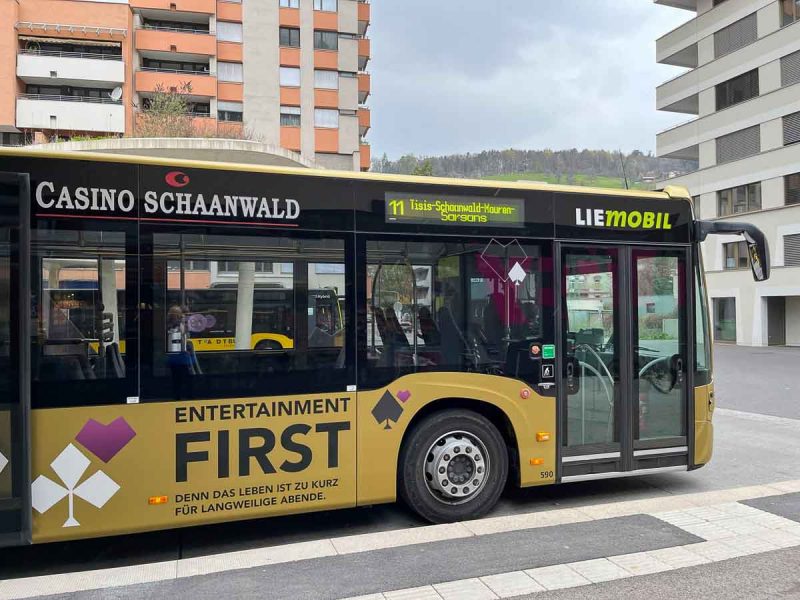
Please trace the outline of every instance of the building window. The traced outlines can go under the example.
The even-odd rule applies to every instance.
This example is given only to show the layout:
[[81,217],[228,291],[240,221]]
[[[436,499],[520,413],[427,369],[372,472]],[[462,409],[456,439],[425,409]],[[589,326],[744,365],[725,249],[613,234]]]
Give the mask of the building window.
[[796,173],[787,176],[784,178],[785,182],[785,205],[791,205],[800,204],[800,173]]
[[315,70],[314,75],[315,80],[314,83],[314,87],[320,89],[331,89],[335,90],[338,89],[339,76],[338,71],[326,70]]
[[757,31],[757,19],[756,12],[716,32],[714,36],[715,58],[719,58],[757,41],[758,36]]
[[338,122],[339,118],[339,111],[334,109],[321,109],[317,108],[315,111],[315,127],[320,128],[338,128],[339,124]]
[[209,34],[209,28],[208,23],[200,23],[147,19],[146,17],[143,21],[143,28],[148,29],[153,29],[165,31],[187,32],[201,34]]
[[240,83],[243,82],[243,67],[242,63],[223,62],[219,61],[218,64],[218,78],[220,81],[231,82],[236,82]]
[[[218,273],[239,273],[239,261],[218,261]],[[257,261],[255,263],[255,273],[273,273],[273,262]]]
[[209,74],[210,70],[208,63],[199,63],[175,61],[152,59],[143,57],[142,66],[143,70],[152,70],[166,72],[191,73]]
[[300,107],[294,106],[281,106],[280,111],[280,125],[283,127],[301,127],[301,111]]
[[722,136],[716,139],[716,150],[717,164],[722,164],[740,159],[760,153],[761,147],[760,126],[756,125],[727,135]]
[[747,242],[743,241],[722,244],[723,246],[724,263],[723,268],[727,270],[738,269],[745,269],[749,267]]
[[299,8],[299,0],[280,0],[280,4],[279,2],[280,7],[287,8]]
[[300,69],[295,67],[280,67],[280,72],[279,76],[280,86],[287,87],[300,87]]
[[242,24],[240,23],[221,21],[217,21],[217,37],[218,41],[238,42],[242,42]]
[[731,106],[758,96],[759,94],[759,83],[758,68],[749,72],[727,81],[716,86],[716,110],[721,110]]
[[800,0],[782,0],[782,25],[785,26],[789,25],[800,19]]
[[783,117],[783,127],[784,145],[788,145],[800,142],[800,111]]
[[800,51],[798,51],[781,58],[781,85],[785,87],[796,83],[800,83]]
[[314,0],[314,10],[336,12],[337,10],[337,0]]
[[736,342],[736,305],[735,298],[730,297],[726,298],[713,298],[714,316],[714,337],[715,341]]
[[218,109],[218,118],[220,121],[243,122],[243,104],[238,102],[218,101],[217,105]]
[[717,216],[722,217],[733,214],[755,211],[761,209],[761,182],[751,184],[723,190],[718,192],[718,211]]
[[300,47],[300,30],[296,28],[280,27],[279,30],[279,42],[281,46],[292,47]]
[[784,243],[784,266],[800,266],[800,233],[796,234],[785,235],[783,239]]
[[338,33],[334,31],[326,31],[314,30],[314,48],[321,50],[338,50]]

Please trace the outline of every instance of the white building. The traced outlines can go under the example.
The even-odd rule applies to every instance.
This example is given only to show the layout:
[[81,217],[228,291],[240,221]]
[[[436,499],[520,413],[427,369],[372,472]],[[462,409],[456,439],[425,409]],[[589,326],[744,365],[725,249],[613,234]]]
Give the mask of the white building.
[[685,9],[693,13],[687,22],[657,39],[657,63],[687,67],[687,71],[657,87],[657,109],[694,115],[691,120],[657,134],[658,156],[698,160],[698,170],[657,184],[660,188],[667,184],[685,185],[694,197],[699,218],[752,222],[767,235],[773,269],[770,281],[754,284],[748,266],[744,243],[735,237],[714,236],[704,243],[704,257],[712,306],[715,339],[747,345],[800,345],[800,0],[653,0],[658,4]]

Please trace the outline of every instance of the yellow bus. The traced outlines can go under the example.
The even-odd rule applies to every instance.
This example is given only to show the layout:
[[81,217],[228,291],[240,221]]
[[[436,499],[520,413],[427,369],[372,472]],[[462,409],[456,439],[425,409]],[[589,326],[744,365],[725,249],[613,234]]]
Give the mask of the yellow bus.
[[[491,510],[507,483],[528,486],[696,469],[711,460],[714,404],[709,321],[699,242],[715,232],[744,234],[757,280],[770,276],[764,235],[750,225],[696,221],[687,191],[670,187],[664,192],[620,191],[547,185],[407,177],[118,156],[0,149],[0,545],[67,540],[383,503],[401,499],[426,520],[438,523],[477,518]],[[264,348],[252,341],[266,331],[287,339]],[[214,352],[202,352],[203,339],[225,339]]]

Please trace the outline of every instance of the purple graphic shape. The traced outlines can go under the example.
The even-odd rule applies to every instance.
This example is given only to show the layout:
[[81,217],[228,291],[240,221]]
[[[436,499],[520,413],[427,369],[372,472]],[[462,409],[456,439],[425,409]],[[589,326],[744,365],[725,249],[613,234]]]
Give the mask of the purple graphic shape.
[[205,325],[206,329],[212,329],[216,324],[216,319],[214,315],[205,315]]
[[411,397],[411,392],[408,390],[400,390],[396,395],[399,400],[404,403]]
[[197,333],[202,332],[206,327],[206,320],[205,316],[199,313],[196,313],[189,316],[187,320],[188,328],[190,332]]
[[89,419],[78,434],[75,439],[88,450],[103,461],[107,463],[118,453],[135,437],[136,433],[123,417],[119,417],[106,426],[93,419]]

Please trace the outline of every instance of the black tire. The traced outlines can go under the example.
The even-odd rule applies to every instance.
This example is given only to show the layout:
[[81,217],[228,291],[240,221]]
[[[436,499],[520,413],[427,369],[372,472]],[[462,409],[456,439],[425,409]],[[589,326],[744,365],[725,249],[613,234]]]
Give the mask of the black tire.
[[[498,500],[505,486],[508,474],[508,453],[504,439],[495,426],[482,415],[468,410],[450,409],[430,415],[416,425],[407,435],[402,447],[398,469],[398,484],[400,496],[409,507],[425,519],[433,523],[446,523],[479,518],[491,510]],[[463,432],[477,439],[484,447],[488,464],[484,481],[478,491],[456,503],[454,499],[445,498],[427,482],[431,479],[425,472],[425,465],[432,462],[433,454],[429,452],[437,441],[451,432]]]

